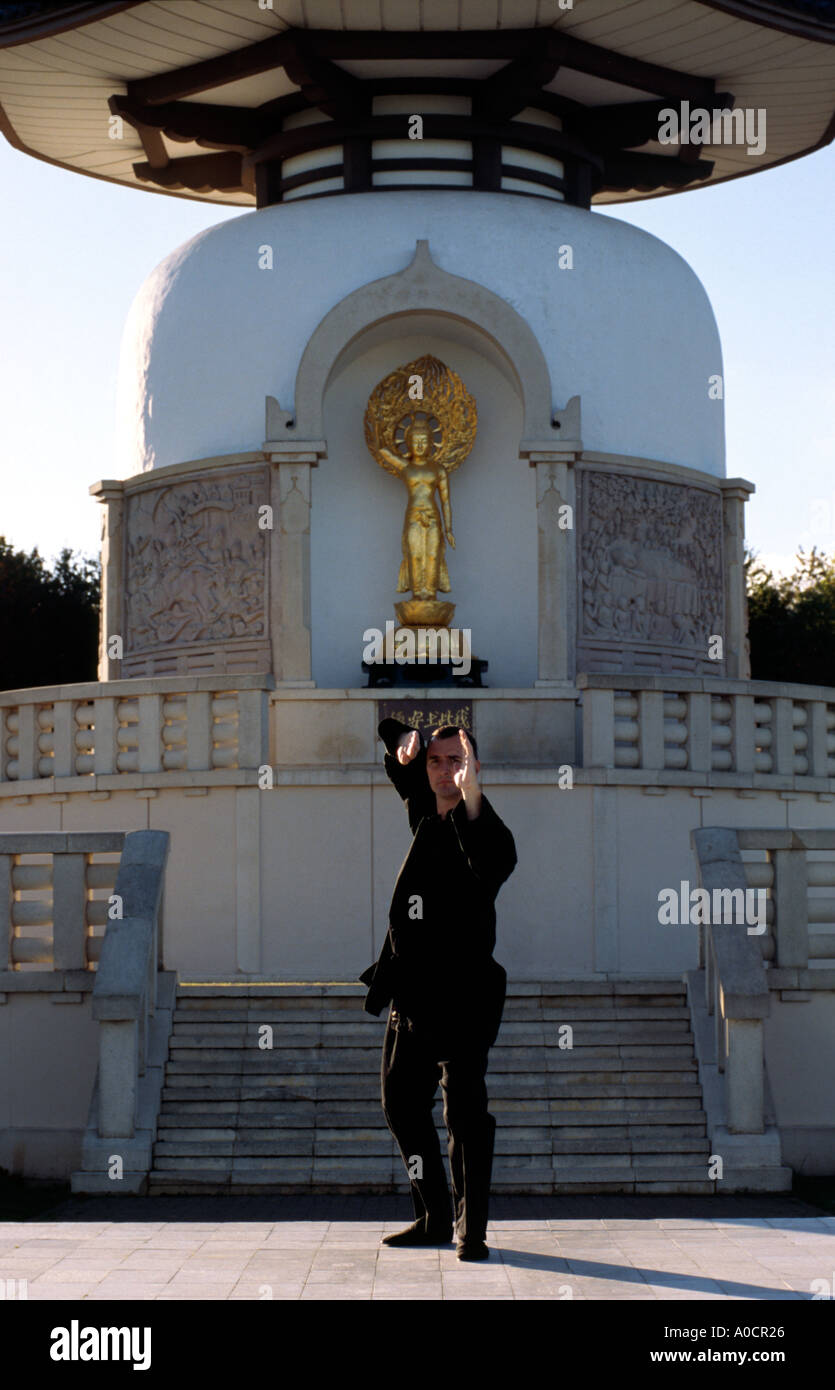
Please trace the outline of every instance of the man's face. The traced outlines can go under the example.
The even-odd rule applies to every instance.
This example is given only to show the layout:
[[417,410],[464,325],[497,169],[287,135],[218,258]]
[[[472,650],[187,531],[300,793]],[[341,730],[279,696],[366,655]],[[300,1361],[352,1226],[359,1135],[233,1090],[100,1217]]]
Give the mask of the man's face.
[[[431,790],[435,793],[439,809],[450,809],[460,800],[461,794],[453,779],[453,774],[463,767],[464,758],[460,740],[456,735],[441,739],[434,739],[430,742],[427,752],[426,768]],[[480,764],[477,760],[475,764],[476,771],[480,770]]]

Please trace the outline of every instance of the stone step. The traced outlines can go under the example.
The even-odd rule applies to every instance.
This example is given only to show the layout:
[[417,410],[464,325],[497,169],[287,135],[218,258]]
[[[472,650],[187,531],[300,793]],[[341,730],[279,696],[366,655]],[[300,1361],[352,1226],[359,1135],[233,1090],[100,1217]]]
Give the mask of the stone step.
[[[327,1002],[301,1005],[291,1008],[265,1001],[246,1009],[232,1009],[174,1010],[173,1021],[175,1029],[236,1028],[254,1027],[263,1022],[284,1026],[292,1023],[322,1025],[335,1029],[353,1022],[365,1027],[378,1029],[385,1026],[387,1012],[374,1017],[355,1005],[348,1009],[333,1010]],[[553,1001],[527,1001],[522,1005],[508,999],[503,1012],[503,1027],[558,1021],[607,1024],[614,1021],[657,1022],[689,1026],[689,1009],[681,1002],[630,1007],[620,1002],[612,1005],[581,1003],[571,1006]]]
[[266,1024],[273,1029],[273,1048],[278,1038],[282,1047],[315,1046],[341,1047],[350,1042],[360,1046],[373,1046],[379,1048],[385,1026],[371,1021],[367,1024],[356,1020],[341,1022],[317,1020],[278,1020],[254,1017],[247,1022],[187,1023],[174,1023],[170,1043],[179,1047],[259,1047],[262,1035],[261,1030]]
[[318,1178],[363,1182],[373,1183],[382,1179],[390,1183],[395,1178],[395,1162],[402,1168],[402,1160],[393,1156],[309,1156],[277,1155],[270,1158],[268,1167],[263,1156],[256,1155],[235,1157],[205,1155],[163,1156],[155,1159],[154,1171],[161,1173],[175,1171],[187,1173],[191,1171],[215,1175],[235,1172],[256,1173],[260,1171],[278,1181]]
[[[205,1130],[189,1137],[181,1137],[180,1131],[154,1145],[154,1161],[179,1156],[245,1157],[261,1155],[265,1157],[320,1155],[329,1156],[370,1154],[396,1156],[398,1151],[389,1130],[297,1130],[284,1133],[265,1131],[243,1138],[233,1131]],[[652,1141],[588,1139],[572,1141],[554,1141],[548,1128],[531,1128],[527,1130],[497,1130],[495,1153],[497,1157],[550,1154],[580,1165],[600,1155],[602,1161],[628,1160],[638,1167],[659,1163],[669,1169],[696,1161],[697,1155],[705,1158],[709,1150],[708,1139],[669,1140],[664,1146]],[[445,1151],[445,1135],[438,1130],[441,1153]]]
[[[379,1101],[356,1104],[333,1102],[316,1105],[312,1102],[290,1102],[272,1105],[261,1102],[246,1102],[240,1107],[233,1105],[231,1109],[191,1102],[169,1107],[159,1118],[159,1139],[167,1138],[171,1130],[229,1130],[249,1132],[276,1129],[330,1128],[383,1127]],[[595,1124],[584,1124],[581,1117],[564,1117],[557,1125],[547,1103],[535,1105],[491,1101],[490,1108],[496,1118],[499,1131],[546,1125],[556,1140],[581,1141],[603,1135],[609,1139],[648,1139],[661,1146],[674,1143],[675,1138],[702,1137],[705,1133],[705,1118],[697,1112],[676,1112],[672,1119],[664,1111],[630,1120],[616,1114],[595,1116]],[[440,1106],[436,1101],[435,1116],[437,1126],[441,1128]]]
[[[163,1173],[175,1170],[210,1173],[255,1172],[269,1169],[276,1181],[283,1179],[288,1171],[330,1173],[337,1180],[373,1181],[384,1174],[392,1180],[402,1168],[402,1160],[393,1147],[385,1151],[338,1152],[310,1154],[259,1154],[207,1152],[154,1154],[154,1172]],[[510,1181],[520,1173],[547,1170],[566,1179],[588,1181],[590,1170],[611,1175],[663,1179],[674,1174],[684,1176],[687,1181],[706,1178],[706,1163],[700,1162],[690,1154],[671,1154],[668,1160],[657,1154],[552,1154],[546,1151],[521,1154],[497,1154],[493,1160],[496,1179]]]
[[[316,1188],[308,1174],[302,1174],[297,1181],[276,1182],[271,1174],[221,1175],[214,1174],[168,1175],[153,1173],[149,1175],[148,1195],[237,1196],[290,1195],[308,1193]],[[630,1179],[623,1181],[554,1181],[547,1172],[543,1180],[537,1181],[525,1174],[517,1183],[494,1182],[490,1190],[497,1195],[631,1195],[712,1195],[716,1189],[714,1181],[643,1181]],[[384,1180],[372,1183],[368,1180],[337,1184],[330,1182],[320,1190],[345,1194],[406,1193],[409,1188],[401,1182]]]
[[[698,1068],[653,1065],[653,1059],[607,1059],[589,1066],[589,1059],[578,1058],[575,1065],[549,1064],[547,1059],[540,1059],[541,1066],[524,1068],[490,1067],[487,1074],[488,1085],[495,1094],[505,1094],[510,1087],[522,1097],[539,1095],[552,1084],[561,1087],[572,1085],[616,1085],[697,1084]],[[249,1066],[236,1069],[219,1063],[197,1069],[192,1063],[182,1070],[169,1066],[168,1080],[172,1092],[183,1088],[208,1086],[210,1078],[216,1077],[218,1087],[270,1087],[274,1090],[285,1087],[290,1095],[300,1094],[306,1089],[312,1094],[324,1084],[345,1087],[346,1097],[354,1092],[355,1086],[380,1088],[377,1070],[344,1072],[324,1065],[311,1065],[305,1070],[288,1070]]]
[[[529,1098],[533,1103],[542,1095],[586,1094],[574,1089],[580,1087],[592,1088],[593,1094],[606,1095],[622,1094],[626,1086],[636,1095],[677,1094],[701,1094],[692,1087],[700,1087],[696,1071],[682,1072],[677,1067],[653,1072],[638,1070],[588,1070],[553,1068],[544,1073],[528,1073],[518,1078],[513,1087],[513,1094],[522,1099]],[[507,1094],[507,1083],[512,1079],[501,1073],[488,1073],[488,1083],[493,1097],[502,1097]],[[674,1092],[653,1090],[658,1087],[678,1087]],[[178,1087],[171,1086],[172,1097],[180,1092]],[[347,1083],[347,1090],[353,1091],[353,1080]],[[682,1091],[681,1086],[692,1088],[688,1091]]]
[[180,1014],[219,1010],[230,1012],[244,1012],[266,1006],[277,1009],[327,1007],[326,1008],[363,1011],[366,987],[360,984],[356,989],[331,990],[326,993],[315,987],[291,987],[256,990],[251,986],[247,991],[208,991],[204,993],[191,995],[183,992],[182,987],[178,989],[175,1005],[175,1013]]
[[[167,1113],[169,1104],[188,1100],[209,1102],[220,1101],[308,1102],[312,1103],[346,1101],[380,1103],[379,1082],[361,1079],[339,1083],[320,1078],[299,1078],[301,1084],[295,1090],[284,1085],[254,1084],[165,1087],[163,1091],[163,1113]],[[697,1083],[678,1083],[689,1089],[671,1092],[668,1086],[643,1087],[640,1095],[631,1087],[608,1088],[614,1095],[601,1095],[601,1088],[595,1085],[584,1087],[585,1092],[576,1093],[555,1074],[544,1074],[539,1078],[530,1078],[526,1084],[524,1099],[530,1102],[548,1103],[552,1110],[562,1106],[593,1108],[591,1104],[598,1097],[602,1109],[621,1105],[630,1098],[644,1111],[701,1108],[701,1093]],[[493,1078],[490,1082],[491,1105],[506,1099],[520,1100],[520,1089],[514,1078]]]
[[367,1078],[358,1079],[347,1095],[340,1094],[346,1090],[345,1084],[330,1083],[320,1077],[311,1079],[301,1075],[271,1084],[264,1081],[242,1083],[238,1078],[227,1078],[214,1087],[207,1076],[191,1080],[181,1078],[178,1085],[163,1087],[162,1102],[187,1100],[200,1101],[259,1101],[336,1099],[367,1100],[375,1098],[380,1102],[380,1081]]
[[[259,1042],[263,1026],[269,1026],[283,1040],[291,1037],[310,1042],[340,1042],[354,1039],[377,1041],[385,1031],[385,1023],[374,1019],[348,1019],[339,1023],[327,1016],[322,1019],[289,1019],[254,1015],[245,1019],[198,1020],[194,1019],[176,1020],[170,1037],[182,1047],[225,1044]],[[601,1033],[638,1032],[654,1038],[661,1029],[643,1029],[640,1024],[660,1024],[675,1034],[690,1033],[689,1019],[666,1019],[658,1015],[649,1019],[622,1019],[618,1017],[603,1019],[578,1019],[577,1015],[571,1015],[571,1019],[544,1019],[532,1016],[524,1019],[503,1019],[498,1041],[517,1046],[532,1040],[559,1046],[561,1024],[570,1023],[575,1034],[581,1033],[583,1037],[597,1037]]]
[[[242,1126],[232,1123],[213,1122],[204,1116],[193,1123],[173,1115],[158,1131],[158,1142],[187,1143],[208,1141],[227,1142],[237,1139],[268,1142],[288,1140],[303,1135],[314,1138],[339,1139],[382,1134],[388,1139],[391,1135],[378,1109],[375,1115],[363,1119],[321,1120],[314,1124],[306,1123],[306,1117],[295,1115],[279,1119],[262,1116],[264,1122]],[[566,1143],[567,1151],[600,1138],[611,1144],[647,1143],[653,1149],[692,1143],[700,1146],[704,1137],[699,1124],[646,1126],[629,1123],[606,1127],[605,1133],[599,1126],[572,1127],[567,1132],[552,1123],[552,1116],[545,1112],[534,1116],[520,1117],[517,1123],[506,1124],[497,1115],[497,1135],[504,1136],[508,1143],[522,1143],[547,1133],[555,1142]],[[446,1136],[441,1113],[434,1113],[433,1120],[438,1135]]]
[[[278,1048],[262,1051],[255,1047],[212,1047],[198,1048],[171,1046],[168,1061],[168,1072],[171,1076],[230,1073],[257,1075],[262,1073],[283,1074],[379,1074],[379,1048],[320,1048],[303,1046],[296,1049]],[[556,1047],[502,1047],[497,1045],[490,1053],[489,1068],[490,1072],[537,1072],[570,1067],[579,1060],[582,1065],[588,1049],[578,1048],[568,1052]],[[677,1043],[656,1046],[629,1042],[617,1047],[617,1056],[624,1060],[656,1062],[660,1053],[670,1062],[693,1060],[692,1047]],[[600,1061],[614,1060],[603,1056]]]
[[[288,1155],[271,1157],[267,1167],[263,1156],[236,1156],[187,1155],[163,1156],[155,1159],[153,1174],[158,1177],[170,1173],[210,1177],[245,1175],[248,1181],[258,1173],[267,1182],[332,1182],[337,1185],[352,1183],[366,1187],[380,1181],[392,1184],[399,1180],[400,1156],[358,1154],[339,1156],[316,1155],[304,1157]],[[586,1164],[573,1157],[532,1154],[499,1156],[494,1160],[495,1190],[502,1184],[515,1185],[530,1181],[559,1181],[572,1184],[598,1182],[672,1181],[697,1182],[706,1181],[706,1165],[695,1163],[686,1156],[674,1155],[670,1164],[657,1160],[643,1162],[639,1157],[623,1158],[619,1156],[593,1155]]]
[[[283,999],[265,998],[242,1001],[206,1000],[200,1008],[175,1005],[173,1019],[178,1023],[194,1023],[197,1027],[209,1023],[245,1023],[263,1018],[267,1021],[335,1021],[352,1017],[361,1022],[378,1026],[386,1022],[387,1009],[376,1015],[365,1012],[362,999],[350,998],[344,1000],[307,998]],[[666,998],[643,998],[631,1000],[627,997],[606,998],[561,996],[528,998],[506,997],[503,1018],[520,1022],[548,1016],[570,1016],[587,1021],[604,1021],[614,1018],[687,1020],[688,1012],[685,995]]]
[[655,1120],[650,1116],[641,1116],[637,1118],[617,1114],[595,1117],[594,1124],[584,1123],[582,1116],[575,1117],[561,1116],[558,1122],[551,1123],[550,1131],[555,1142],[587,1142],[597,1136],[612,1140],[648,1142],[664,1151],[665,1146],[673,1146],[676,1140],[700,1139],[706,1136],[706,1126],[704,1115],[693,1112],[678,1118],[659,1112]]
[[[385,1014],[378,1020],[363,1012],[364,986],[342,985],[206,991],[179,990],[149,1185],[149,1192],[407,1192],[408,1182],[402,1160],[381,1114],[379,1066]],[[689,1011],[681,981],[566,981],[510,985],[500,1035],[489,1057],[488,1088],[497,1126],[493,1187],[495,1192],[713,1192],[716,1186],[706,1175],[709,1147]],[[437,1095],[432,1116],[442,1154],[446,1147],[441,1094]],[[272,1049],[259,1047],[264,1023],[273,1026]],[[563,1024],[573,1027],[572,1048],[561,1047]]]
[[701,1113],[701,1096],[652,1095],[638,1098],[631,1091],[615,1096],[600,1096],[590,1087],[590,1094],[583,1096],[549,1096],[549,1107],[553,1116],[575,1113],[596,1114],[606,1112],[622,1112],[634,1110],[637,1102],[641,1103],[637,1113],[648,1113],[654,1110],[680,1111],[684,1113]]
[[[254,1057],[267,1061],[278,1056],[296,1060],[301,1052],[318,1053],[332,1057],[337,1063],[344,1053],[361,1054],[370,1065],[374,1059],[379,1067],[382,1035],[359,1034],[330,1039],[321,1037],[321,1033],[306,1034],[295,1030],[275,1033],[269,1047],[262,1047],[256,1032],[225,1037],[211,1036],[177,1035],[170,1040],[169,1048],[172,1058],[194,1057],[199,1060],[211,1060],[216,1054],[242,1059]],[[528,1054],[536,1056],[542,1051],[563,1056],[568,1060],[581,1053],[617,1054],[621,1048],[639,1046],[665,1051],[669,1048],[692,1048],[693,1036],[683,1032],[650,1033],[613,1029],[606,1032],[574,1034],[569,1047],[561,1045],[558,1034],[545,1031],[528,1037],[499,1037],[489,1056],[499,1055],[518,1060]]]
[[[377,1016],[367,1013],[353,1001],[345,1001],[346,1007],[336,1008],[328,1001],[293,1001],[293,1007],[263,1001],[246,1008],[231,1009],[224,1006],[191,1010],[174,1009],[172,1023],[178,1027],[195,1029],[249,1027],[265,1022],[280,1026],[295,1024],[325,1025],[336,1029],[341,1024],[355,1023],[373,1029],[382,1029],[386,1024],[388,1013],[386,1008]],[[684,999],[661,1003],[643,1003],[632,1006],[627,1002],[547,1000],[505,1001],[502,1026],[551,1023],[611,1024],[615,1022],[660,1023],[672,1026],[689,1027],[689,1011]]]
[[[197,1008],[212,1006],[217,1000],[232,1006],[248,1005],[266,998],[282,1001],[296,999],[323,999],[333,1001],[351,999],[364,1001],[367,986],[358,981],[348,980],[334,984],[298,983],[251,983],[240,985],[217,986],[207,985],[177,985],[176,1007]],[[556,980],[531,982],[508,980],[507,997],[513,1000],[557,996],[616,998],[621,997],[635,998],[685,996],[685,986],[681,979],[672,978],[663,980],[623,979]]]
[[[370,1015],[356,1012],[346,1016],[295,1009],[277,1013],[267,1008],[247,1013],[227,1013],[223,1017],[194,1012],[184,1016],[175,1013],[172,1028],[175,1037],[180,1033],[211,1034],[230,1037],[234,1033],[256,1034],[267,1023],[275,1030],[321,1030],[323,1035],[337,1037],[345,1028],[373,1036],[385,1031],[386,1013],[377,1019]],[[555,1031],[568,1022],[575,1031],[617,1030],[621,1025],[633,1030],[645,1028],[650,1031],[665,1029],[688,1031],[691,1023],[687,1009],[601,1009],[593,1012],[587,1009],[540,1009],[517,1016],[507,1007],[502,1016],[502,1033],[521,1033],[526,1029],[542,1029]]]
[[[634,1069],[636,1062],[642,1063],[641,1070],[657,1070],[696,1071],[697,1064],[690,1048],[683,1050],[679,1044],[672,1050],[660,1045],[638,1058],[621,1055],[624,1049],[617,1045],[599,1047],[586,1044],[567,1051],[555,1046],[516,1048],[496,1044],[490,1054],[490,1071],[500,1071],[531,1070],[620,1071]],[[241,1070],[250,1070],[250,1063],[256,1062],[258,1071],[271,1070],[280,1071],[286,1058],[288,1071],[291,1063],[301,1061],[311,1053],[315,1053],[321,1068],[337,1073],[348,1070],[353,1074],[358,1066],[346,1068],[337,1049],[307,1047],[298,1053],[285,1051],[286,1039],[282,1038],[282,1048],[262,1052],[255,1046],[247,1048],[227,1047],[203,1051],[194,1048],[184,1051],[178,1046],[171,1049],[170,1060],[180,1063],[193,1059],[201,1063],[217,1058],[238,1064]],[[379,1074],[380,1050],[376,1043],[364,1051],[363,1063],[369,1073]],[[353,1057],[360,1049],[351,1048]]]
[[[524,1116],[524,1122],[529,1122],[532,1115],[538,1112],[549,1115],[551,1123],[556,1123],[558,1117],[565,1116],[563,1123],[575,1122],[577,1116],[587,1116],[587,1123],[606,1123],[606,1115],[631,1115],[633,1123],[645,1116],[648,1123],[657,1114],[667,1114],[677,1120],[691,1122],[702,1113],[701,1097],[697,1095],[657,1095],[640,1097],[627,1090],[622,1093],[601,1095],[592,1087],[591,1094],[577,1095],[562,1089],[541,1093],[538,1104],[528,1104],[524,1110],[515,1109],[516,1123]],[[315,1115],[322,1113],[322,1106],[350,1100],[352,1113],[357,1114],[361,1105],[374,1107],[378,1116],[381,1112],[380,1095],[367,1093],[359,1097],[332,1093],[325,1088],[318,1101],[312,1095],[302,1098],[307,1105],[315,1106]],[[298,1113],[298,1105],[291,1112],[277,1103],[268,1110],[279,1122],[289,1120],[291,1113]],[[505,1123],[501,1097],[492,1095],[490,1105],[498,1123]],[[165,1103],[162,1115],[182,1114],[182,1105]],[[236,1123],[239,1127],[247,1123],[247,1113],[238,1111]],[[442,1113],[441,1101],[436,1099],[437,1115]],[[314,1123],[314,1115],[305,1110],[309,1123]],[[269,1101],[269,1096],[262,1094],[256,1098]],[[207,1115],[206,1106],[197,1113]]]
[[[509,1094],[534,1098],[542,1095],[580,1097],[632,1095],[637,1097],[687,1096],[701,1098],[701,1087],[693,1072],[685,1079],[677,1079],[677,1072],[657,1073],[638,1071],[613,1074],[613,1081],[604,1080],[605,1075],[549,1069],[525,1074],[487,1073],[491,1095],[498,1096]],[[175,1070],[163,1092],[165,1100],[195,1089],[213,1075],[229,1090],[246,1091],[261,1090],[274,1091],[285,1088],[305,1099],[340,1093],[346,1098],[379,1095],[379,1081],[377,1077],[335,1074],[327,1070],[311,1068],[307,1073],[288,1074],[251,1071],[234,1074],[219,1062],[214,1068],[179,1073]],[[219,1086],[216,1090],[217,1099],[231,1099],[232,1095],[221,1095]],[[289,1083],[295,1079],[298,1085],[290,1090]],[[660,1080],[648,1079],[658,1075]]]
[[[661,1111],[654,1124],[652,1116],[644,1123],[617,1115],[596,1116],[592,1126],[582,1122],[582,1114],[555,1122],[550,1109],[537,1108],[506,1113],[491,1101],[490,1108],[496,1117],[497,1134],[512,1137],[521,1130],[547,1129],[555,1144],[566,1144],[565,1152],[580,1151],[585,1144],[649,1145],[649,1150],[670,1151],[706,1143],[706,1128],[703,1117],[694,1112],[671,1119]],[[295,1105],[254,1116],[202,1110],[196,1113],[184,1113],[179,1109],[161,1117],[157,1132],[160,1142],[190,1134],[200,1139],[233,1134],[254,1138],[269,1130],[283,1135],[300,1129],[317,1135],[326,1130],[349,1132],[361,1127],[389,1132],[383,1125],[379,1103],[338,1111],[330,1105],[307,1109]],[[435,1128],[443,1135],[442,1119],[436,1105]]]
[[[684,1001],[676,999],[667,1004],[659,1003],[630,1006],[621,1000],[608,1004],[604,1002],[541,1000],[536,1006],[536,1012],[545,1020],[555,1020],[607,1023],[613,1021],[659,1021],[689,1026],[690,1019],[689,1010]],[[530,1015],[524,1012],[512,1001],[507,1001],[502,1018],[515,1022],[528,1021]]]
[[[392,1159],[400,1153],[387,1131],[362,1137],[326,1139],[308,1134],[277,1140],[197,1140],[192,1142],[158,1143],[154,1145],[154,1164],[162,1167],[162,1160],[179,1157],[262,1157],[265,1161],[274,1157],[319,1155],[329,1157],[368,1155]],[[535,1137],[513,1143],[497,1140],[496,1155],[552,1154],[551,1139],[544,1133]],[[441,1145],[441,1152],[445,1152],[445,1145]]]
[[589,1168],[572,1178],[550,1176],[548,1171],[521,1173],[513,1180],[503,1177],[491,1183],[491,1193],[497,1195],[570,1195],[574,1196],[627,1194],[636,1195],[714,1195],[717,1183],[705,1178],[703,1171],[695,1170],[691,1173],[680,1173],[671,1178],[657,1179],[638,1176],[630,1168],[619,1172]]
[[[337,1064],[344,1053],[363,1054],[367,1063],[379,1065],[383,1035],[349,1031],[348,1026],[336,1036],[326,1038],[318,1027],[307,1031],[295,1027],[274,1032],[270,1047],[262,1047],[257,1030],[224,1035],[181,1033],[171,1037],[168,1053],[172,1059],[210,1060],[219,1055],[240,1059],[255,1057],[266,1062],[278,1056],[298,1059],[300,1053],[313,1052],[332,1057]],[[500,1034],[490,1053],[491,1063],[494,1056],[518,1060],[528,1054],[536,1057],[542,1051],[568,1059],[581,1053],[616,1056],[622,1047],[635,1046],[648,1047],[664,1051],[668,1048],[692,1049],[692,1034],[667,1030],[655,1034],[638,1029],[614,1028],[604,1031],[574,1033],[570,1046],[563,1046],[557,1031],[531,1030],[527,1036]]]

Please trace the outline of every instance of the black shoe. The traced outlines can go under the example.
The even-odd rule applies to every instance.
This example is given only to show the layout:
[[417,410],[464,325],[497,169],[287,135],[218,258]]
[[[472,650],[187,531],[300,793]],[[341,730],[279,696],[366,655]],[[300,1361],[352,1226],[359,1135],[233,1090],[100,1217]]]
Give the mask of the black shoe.
[[458,1259],[464,1261],[483,1261],[489,1258],[489,1249],[483,1240],[470,1239],[458,1241],[456,1252]]
[[443,1229],[431,1228],[427,1231],[423,1219],[415,1221],[412,1225],[401,1231],[382,1238],[381,1244],[397,1247],[429,1246],[434,1247],[451,1243],[452,1239],[452,1226]]

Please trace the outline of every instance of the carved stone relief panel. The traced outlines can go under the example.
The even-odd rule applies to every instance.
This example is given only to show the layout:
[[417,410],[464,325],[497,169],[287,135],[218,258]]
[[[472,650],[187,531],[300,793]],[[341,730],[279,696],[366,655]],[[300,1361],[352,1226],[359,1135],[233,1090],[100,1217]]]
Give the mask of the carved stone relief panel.
[[269,480],[266,468],[253,471],[205,475],[135,493],[127,499],[125,606],[126,653],[153,648],[268,638],[266,586],[267,570],[266,532],[258,526],[258,507],[269,502]]
[[619,649],[643,657],[635,664],[643,669],[722,674],[723,663],[708,657],[708,638],[724,631],[721,497],[703,488],[608,470],[581,469],[577,471],[580,490],[580,522],[578,540],[580,669],[603,669],[593,655],[607,653],[607,669],[629,669],[616,658]]

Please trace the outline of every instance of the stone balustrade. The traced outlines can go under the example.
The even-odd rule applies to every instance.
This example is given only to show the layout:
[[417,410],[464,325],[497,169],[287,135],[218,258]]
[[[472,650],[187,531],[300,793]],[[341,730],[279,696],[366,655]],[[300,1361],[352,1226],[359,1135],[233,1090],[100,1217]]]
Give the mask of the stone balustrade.
[[[715,1060],[720,1074],[724,1075],[726,1127],[731,1134],[764,1134],[763,1021],[771,1012],[767,972],[756,936],[750,936],[744,923],[709,922],[699,927],[699,963],[704,972],[705,1004],[715,1026]],[[715,890],[745,891],[748,885],[735,830],[712,827],[693,831],[690,836],[697,854],[701,885],[712,895]]]
[[74,1191],[142,1191],[146,1181],[160,1100],[176,986],[176,972],[162,969],[163,887],[170,837],[168,831],[0,833],[0,893],[5,904],[6,959],[0,962],[0,1005],[16,1001],[37,1004],[37,995],[52,1002],[83,1004],[98,1023],[98,1068],[82,1150],[82,1171],[73,1177]]
[[583,766],[653,772],[664,771],[693,774],[730,774],[751,779],[764,777],[835,779],[835,702],[831,688],[693,677],[678,678],[579,674],[576,683],[582,694]]
[[110,897],[115,890],[118,860],[125,838],[124,832],[27,833],[0,833],[0,919],[6,923],[6,956],[0,964],[0,989],[49,987],[49,977],[59,972],[93,972],[100,957]]
[[810,960],[835,960],[835,892],[826,892],[835,888],[835,830],[811,828],[763,828],[739,828],[734,832],[739,851],[765,853],[765,860],[744,862],[747,887],[767,891],[766,910],[768,933],[759,938],[764,955],[779,973],[773,978],[783,984],[785,971],[808,971]]
[[32,784],[46,779],[196,772],[208,773],[258,768],[266,760],[267,692],[274,683],[271,677],[238,675],[233,677],[179,677],[128,680],[0,692],[0,783]]
[[[353,764],[362,780],[378,757],[375,708],[380,692],[316,690],[276,690],[272,676],[240,675],[232,677],[157,677],[0,693],[0,794],[29,794],[45,788],[75,790],[149,784],[146,779],[249,783],[269,760],[271,746],[279,764],[338,765],[341,777]],[[830,688],[718,678],[579,674],[575,686],[552,691],[468,690],[488,765],[518,761],[543,767],[572,762],[593,779],[790,788],[835,795],[835,699]],[[579,696],[580,714],[575,748],[574,716]]]
[[126,834],[115,890],[124,908],[124,918],[108,922],[93,992],[93,1018],[99,1021],[99,1062],[97,1083],[98,1135],[102,1139],[135,1137],[140,1078],[145,1074],[149,1024],[157,1006],[157,985],[160,960],[160,931],[164,875],[170,837],[165,831],[140,831]]
[[[784,997],[808,998],[802,987],[814,984],[814,969],[809,969],[810,959],[835,959],[835,895],[826,891],[835,887],[835,830],[809,829],[711,827],[692,831],[691,839],[698,858],[701,885],[711,893],[753,889],[767,892],[764,934],[752,934],[747,923],[712,920],[699,925],[699,964],[704,973],[705,1006],[714,1023],[716,1066],[725,1075],[727,1127],[731,1133],[763,1133],[763,1057],[762,1020],[769,1015],[770,990],[780,988]],[[765,854],[765,859],[743,861],[742,852]],[[829,929],[810,932],[810,923],[825,924]]]

